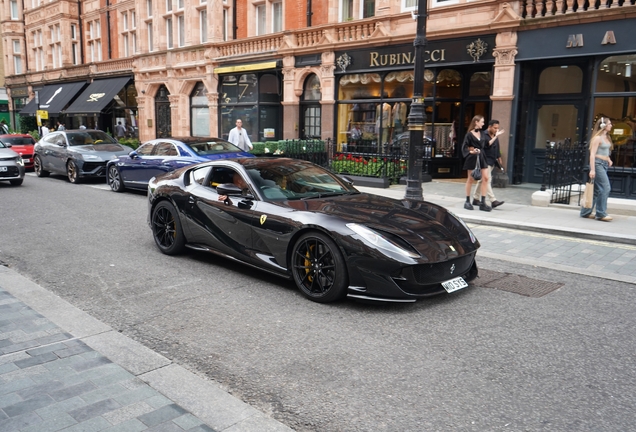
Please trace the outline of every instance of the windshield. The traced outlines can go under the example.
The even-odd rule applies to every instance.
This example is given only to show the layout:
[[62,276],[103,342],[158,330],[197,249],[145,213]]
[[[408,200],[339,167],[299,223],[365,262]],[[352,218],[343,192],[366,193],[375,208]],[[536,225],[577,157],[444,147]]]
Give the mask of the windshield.
[[288,160],[278,161],[277,163],[261,164],[251,167],[246,167],[248,173],[256,188],[258,188],[267,200],[285,200],[306,199],[359,193],[355,188],[325,169],[313,164],[302,161]]
[[242,150],[233,144],[227,141],[217,139],[215,140],[211,140],[193,143],[189,143],[189,145],[196,154],[201,156],[206,155],[234,152],[241,152]]
[[97,144],[117,144],[118,142],[113,138],[109,135],[104,132],[95,130],[96,131],[68,132],[67,135],[68,142],[70,146],[86,145]]
[[4,143],[14,145],[33,145],[35,142],[33,138],[31,137],[4,137],[6,138],[2,138],[1,142]]

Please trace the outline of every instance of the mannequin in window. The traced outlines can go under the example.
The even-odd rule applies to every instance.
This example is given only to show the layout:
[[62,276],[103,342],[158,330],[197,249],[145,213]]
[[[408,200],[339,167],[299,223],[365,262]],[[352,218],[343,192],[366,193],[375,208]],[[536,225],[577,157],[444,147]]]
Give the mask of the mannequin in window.
[[380,144],[387,143],[390,135],[388,130],[392,127],[391,120],[392,114],[392,110],[391,105],[387,103],[383,103],[378,105],[376,109],[376,132],[379,136],[381,129],[381,139]]

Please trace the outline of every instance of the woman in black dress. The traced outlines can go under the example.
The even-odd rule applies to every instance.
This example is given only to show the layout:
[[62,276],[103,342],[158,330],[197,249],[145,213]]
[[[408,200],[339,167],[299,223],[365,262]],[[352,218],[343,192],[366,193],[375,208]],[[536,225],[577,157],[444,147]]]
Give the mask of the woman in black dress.
[[486,136],[481,132],[484,125],[484,117],[480,115],[475,115],[472,120],[468,131],[464,139],[462,150],[465,160],[463,169],[468,171],[465,189],[466,193],[466,201],[463,208],[473,210],[474,208],[470,201],[472,187],[474,180],[470,173],[476,168],[477,158],[479,158],[482,176],[481,189],[481,202],[478,208],[483,211],[490,211],[493,209],[486,204],[485,198],[487,190],[489,175],[488,165],[483,152],[486,146]]

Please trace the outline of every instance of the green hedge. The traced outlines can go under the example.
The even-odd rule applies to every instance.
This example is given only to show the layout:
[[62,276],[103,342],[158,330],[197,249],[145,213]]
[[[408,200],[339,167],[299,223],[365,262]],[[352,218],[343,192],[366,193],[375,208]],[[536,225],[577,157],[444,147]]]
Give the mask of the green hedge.
[[326,150],[325,142],[318,140],[281,140],[279,141],[253,142],[253,148],[250,152],[255,155],[274,154],[283,154],[316,153],[325,152]]

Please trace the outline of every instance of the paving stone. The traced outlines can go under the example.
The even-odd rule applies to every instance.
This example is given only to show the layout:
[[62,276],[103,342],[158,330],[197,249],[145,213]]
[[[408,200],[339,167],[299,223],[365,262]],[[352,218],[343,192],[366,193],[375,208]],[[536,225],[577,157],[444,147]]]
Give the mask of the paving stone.
[[139,388],[127,391],[127,392],[115,397],[116,401],[123,405],[127,405],[132,404],[139,401],[143,401],[151,398],[157,395],[156,391],[148,386],[144,386]]
[[3,411],[10,417],[15,417],[38,409],[52,404],[55,402],[49,395],[45,394],[41,394],[31,398],[3,408]]
[[23,368],[23,369],[57,360],[60,359],[54,353],[48,352],[50,353],[45,353],[40,355],[31,357],[30,359],[26,359],[15,362],[16,366]]
[[35,385],[35,382],[29,377],[23,377],[23,378],[11,381],[12,382],[4,382],[0,379],[0,396],[5,394],[9,394]]
[[94,390],[90,392],[85,393],[80,397],[88,403],[94,403],[108,399],[113,399],[122,394],[123,394],[129,391],[117,383],[110,386],[106,386],[98,387]]
[[36,414],[32,412],[30,412],[23,415],[7,419],[7,420],[0,421],[0,432],[11,432],[18,431],[30,426],[34,425],[38,425],[42,423],[42,419]]
[[131,380],[134,376],[129,372],[122,368],[118,368],[120,369],[115,371],[114,372],[99,378],[91,380],[98,386],[102,386]]
[[18,369],[14,371],[6,373],[1,377],[4,382],[9,382],[27,377],[34,377],[41,374],[48,372],[48,370],[41,365],[38,365],[23,369]]
[[77,358],[77,363],[71,367],[77,371],[83,371],[99,367],[107,364],[111,364],[112,362],[104,356],[101,356],[96,358],[87,360],[80,357]]
[[1,339],[0,342],[0,348],[2,348],[6,346],[12,345],[14,343],[9,339]]
[[12,362],[13,363],[0,364],[0,375],[20,369]]
[[103,417],[110,422],[110,424],[114,425],[125,422],[147,413],[154,411],[154,408],[144,402],[138,402],[131,405],[124,406],[117,410],[107,413],[103,414]]
[[44,393],[48,394],[52,391],[58,390],[63,387],[62,382],[56,380],[52,380],[45,383],[38,384],[24,389],[17,392],[20,397],[25,400],[40,394]]
[[64,358],[80,354],[91,350],[91,348],[85,345],[79,345],[75,346],[67,347],[66,348],[54,351],[54,352],[58,357],[63,358]]
[[64,349],[67,347],[61,342],[57,343],[55,343],[50,345],[34,348],[26,351],[28,355],[35,356],[40,355],[42,354],[57,351],[56,350]]
[[153,397],[149,398],[146,402],[150,405],[157,409],[158,408],[171,404],[172,402],[171,400],[160,394],[157,394]]
[[21,432],[55,432],[63,430],[66,430],[66,428],[77,423],[72,417],[65,413],[36,425],[30,426],[21,430]]
[[9,345],[0,349],[0,354],[8,354],[13,353],[19,351],[23,351],[40,345],[38,342],[31,340],[30,341],[26,341]]
[[176,418],[181,416],[187,412],[179,406],[175,404],[170,404],[149,413],[139,416],[138,418],[140,421],[148,426],[155,426],[165,422]]
[[183,429],[181,428],[177,425],[172,422],[166,422],[152,427],[148,429],[148,432],[183,432]]
[[73,418],[79,422],[87,420],[91,418],[103,415],[103,414],[120,408],[120,404],[112,399],[106,399],[78,409],[70,411],[69,413]]
[[58,390],[49,393],[54,400],[59,401],[65,400],[74,397],[82,395],[88,392],[93,391],[97,387],[90,381],[86,381],[70,386],[62,388]]
[[10,405],[13,405],[24,400],[16,393],[8,393],[10,394],[1,395],[0,398],[0,409]]
[[187,432],[219,432],[204,424],[201,425],[187,430]]
[[190,413],[185,414],[172,420],[176,424],[185,430],[189,430],[203,424],[203,422],[199,419]]
[[96,417],[83,422],[79,423],[75,425],[64,429],[64,432],[96,432],[101,431],[110,427],[111,425],[108,421],[101,417]]
[[128,421],[104,430],[104,432],[135,432],[146,431],[147,427],[143,423],[136,419],[133,419]]
[[36,413],[45,421],[55,418],[61,415],[65,415],[69,412],[80,408],[88,406],[79,396],[59,402],[55,403],[46,407],[36,410]]

